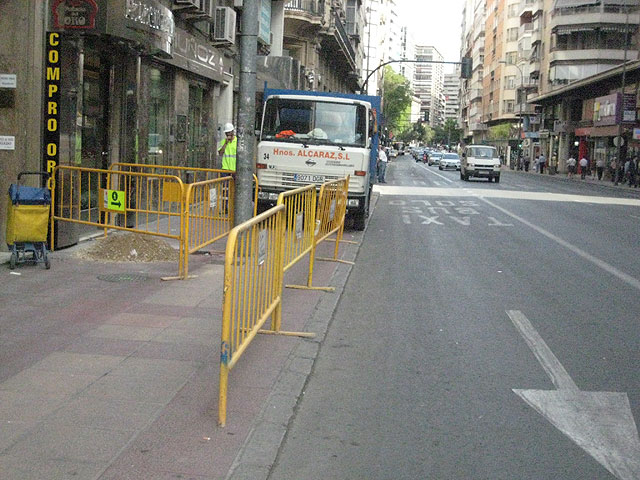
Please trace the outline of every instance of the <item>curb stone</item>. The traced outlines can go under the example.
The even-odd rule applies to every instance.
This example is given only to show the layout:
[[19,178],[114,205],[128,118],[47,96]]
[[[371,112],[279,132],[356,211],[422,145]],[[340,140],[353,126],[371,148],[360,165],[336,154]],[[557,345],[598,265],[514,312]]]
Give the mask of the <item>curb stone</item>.
[[[246,440],[233,462],[225,480],[267,480],[278,455],[281,446],[286,437],[288,426],[294,417],[299,400],[304,393],[304,388],[311,375],[314,365],[340,299],[342,292],[351,272],[353,265],[339,264],[331,277],[330,285],[336,285],[336,290],[323,296],[312,315],[305,325],[305,330],[316,332],[316,338],[301,340],[289,356],[266,402],[251,429]],[[347,260],[355,261],[361,244],[360,244]],[[372,196],[372,214],[378,196]]]

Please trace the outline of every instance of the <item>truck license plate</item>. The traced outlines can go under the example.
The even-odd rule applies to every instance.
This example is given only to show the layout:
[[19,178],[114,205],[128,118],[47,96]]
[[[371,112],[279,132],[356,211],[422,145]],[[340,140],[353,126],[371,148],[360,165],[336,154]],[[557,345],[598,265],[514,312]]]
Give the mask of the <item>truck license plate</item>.
[[324,175],[301,174],[294,174],[294,181],[304,182],[311,183],[324,183]]

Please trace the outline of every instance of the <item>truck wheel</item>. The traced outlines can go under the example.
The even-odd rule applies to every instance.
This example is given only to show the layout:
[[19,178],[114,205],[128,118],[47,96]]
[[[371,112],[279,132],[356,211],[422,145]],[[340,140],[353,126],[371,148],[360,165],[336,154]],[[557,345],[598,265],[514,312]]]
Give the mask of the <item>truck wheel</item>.
[[358,231],[363,231],[365,228],[366,220],[367,216],[365,211],[360,211],[356,213],[355,213],[353,217],[353,228]]
[[494,176],[494,181],[495,183],[499,183],[500,179],[500,176],[496,176],[495,178]]

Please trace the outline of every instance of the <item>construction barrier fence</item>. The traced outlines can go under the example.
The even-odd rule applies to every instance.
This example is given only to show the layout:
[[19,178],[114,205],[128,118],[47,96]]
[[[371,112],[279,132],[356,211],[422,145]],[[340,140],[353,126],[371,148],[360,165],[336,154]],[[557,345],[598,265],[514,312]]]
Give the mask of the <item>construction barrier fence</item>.
[[180,244],[179,270],[182,271],[183,250],[184,198],[185,187],[181,179],[175,176],[155,173],[131,172],[116,172],[108,170],[59,165],[54,168],[53,175],[50,231],[51,235],[51,249],[55,250],[55,220],[71,222],[158,236],[178,240]]
[[277,205],[285,205],[285,211],[284,264],[284,270],[285,272],[304,256],[311,251],[314,239],[316,208],[316,186],[313,184],[281,193],[278,198]]
[[[344,227],[349,177],[323,184],[318,195],[316,184],[281,193],[276,206],[260,215],[234,228],[229,234],[225,256],[223,314],[221,339],[219,401],[219,426],[225,426],[229,372],[257,333],[265,333],[313,337],[313,333],[299,332],[286,332],[281,330],[283,277],[286,270],[309,253],[310,259],[309,286],[300,288],[332,289],[328,287],[310,287],[316,245],[334,233],[338,233],[334,255],[337,259],[339,241]],[[271,330],[260,329],[271,315]]]
[[189,184],[186,186],[185,205],[185,224],[184,233],[186,246],[184,250],[184,277],[188,277],[189,254],[193,253],[227,235],[233,227],[234,221],[234,213],[235,183],[232,177],[222,177]]
[[[338,259],[339,247],[342,238],[346,213],[348,196],[349,176],[322,184],[320,190],[315,211],[314,231],[309,258],[309,265],[307,285],[285,285],[289,288],[308,289],[334,291],[334,287],[324,286],[313,286],[313,272],[315,260],[330,260],[338,262],[349,263]],[[318,244],[336,234],[333,259],[315,257],[315,253]]]
[[223,315],[221,338],[219,404],[219,425],[224,426],[226,422],[227,389],[229,372],[268,318],[272,317],[272,330],[278,330],[281,313],[282,274],[282,252],[284,228],[284,205],[278,205],[232,229],[228,237],[225,257],[224,280]]
[[[233,176],[234,172],[229,170],[198,167],[172,166],[166,165],[137,164],[117,162],[111,165],[109,169],[120,171],[140,171],[148,173],[160,173],[168,175],[174,175],[182,179],[185,184],[196,183],[228,176]],[[253,177],[254,183],[254,216],[256,215],[259,186],[257,177],[254,173]]]
[[[52,220],[75,222],[102,227],[106,237],[108,229],[117,229],[179,240],[179,257],[178,276],[170,278],[188,279],[188,263],[190,254],[228,235],[234,223],[233,213],[235,209],[235,182],[231,172],[227,170],[157,165],[114,163],[108,170],[57,165],[53,172],[52,187]],[[258,183],[254,174],[254,214],[257,207]],[[51,238],[54,239],[55,222],[51,221]]]

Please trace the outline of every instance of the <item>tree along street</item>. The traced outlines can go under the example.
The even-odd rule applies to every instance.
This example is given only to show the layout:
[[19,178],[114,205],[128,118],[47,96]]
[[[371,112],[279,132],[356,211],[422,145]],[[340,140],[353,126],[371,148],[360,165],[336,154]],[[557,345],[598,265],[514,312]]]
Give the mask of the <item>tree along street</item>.
[[389,164],[386,185],[375,187],[379,195],[356,261],[315,366],[270,476],[274,479],[542,479],[640,479],[640,448],[637,425],[640,415],[638,300],[640,293],[640,258],[637,254],[640,196],[635,192],[528,173],[504,171],[501,184],[460,181],[458,171],[441,172],[404,156]]

